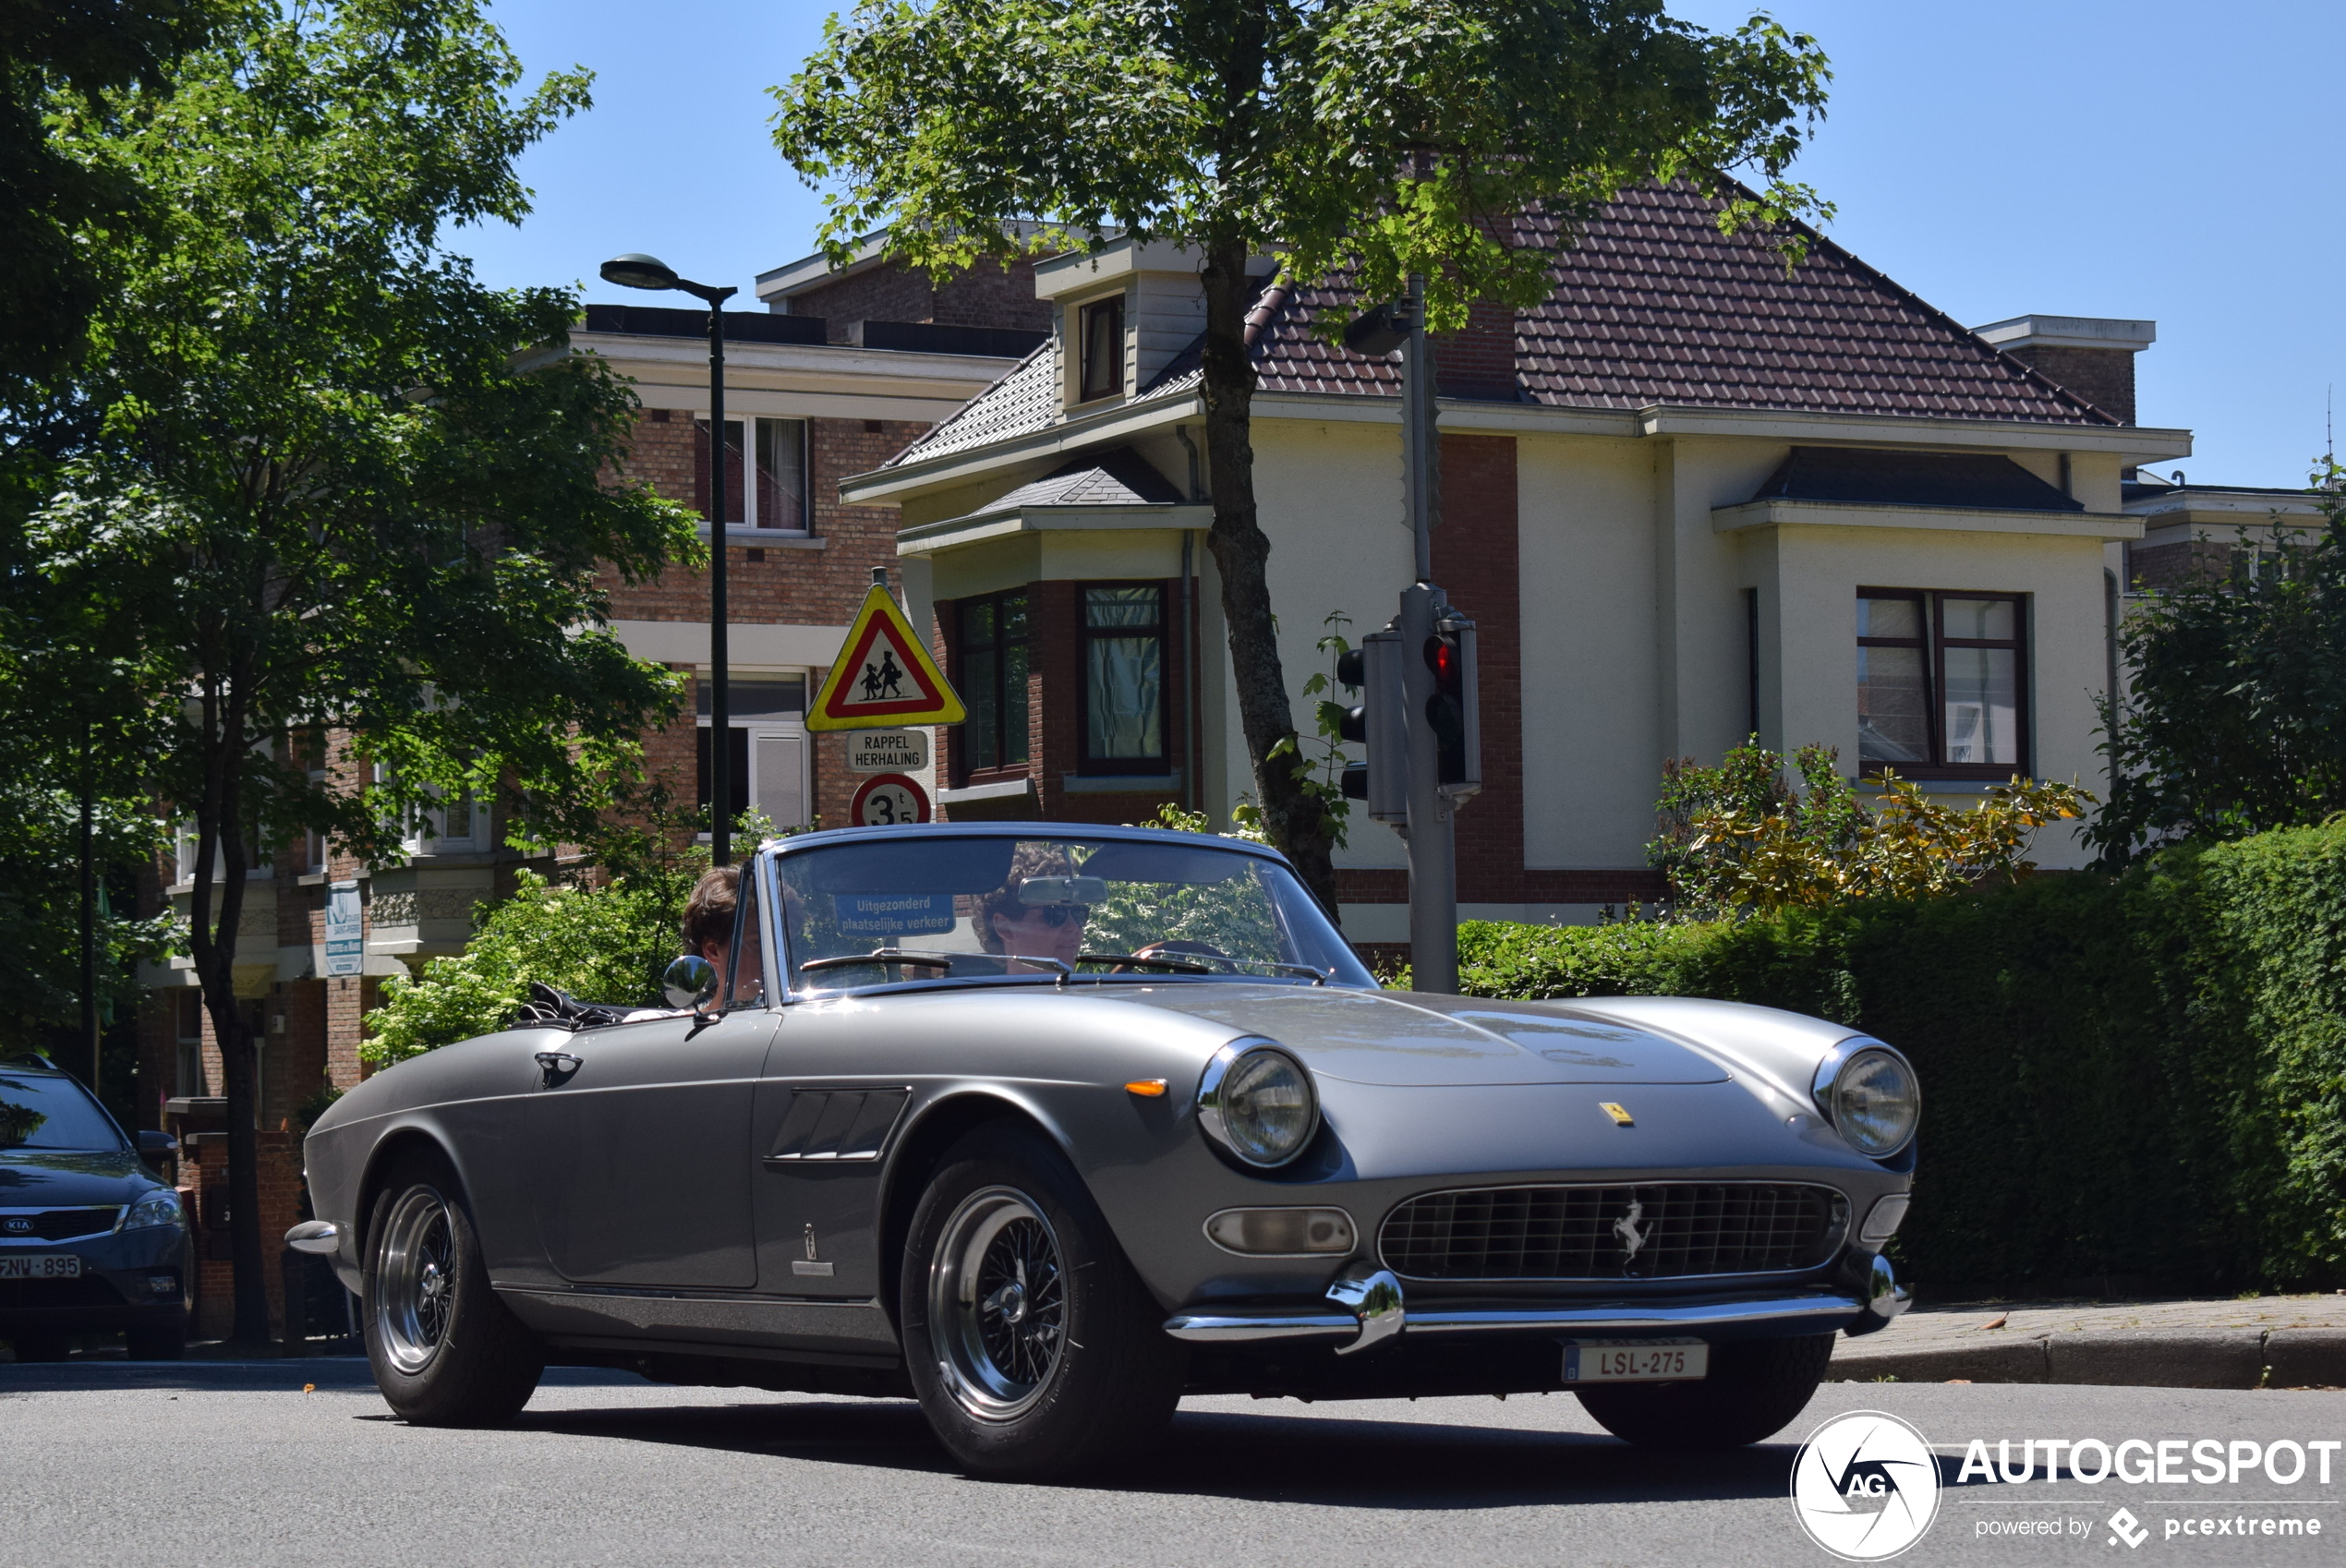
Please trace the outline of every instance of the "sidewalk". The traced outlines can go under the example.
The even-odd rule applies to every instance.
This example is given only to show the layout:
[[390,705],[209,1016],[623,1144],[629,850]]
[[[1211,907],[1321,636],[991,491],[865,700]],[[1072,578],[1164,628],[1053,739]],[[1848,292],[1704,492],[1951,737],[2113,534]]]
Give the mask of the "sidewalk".
[[2103,1302],[2016,1302],[1917,1307],[1876,1334],[1837,1341],[1830,1378],[1844,1381],[2075,1383],[2241,1389],[2346,1386],[2346,1294],[2207,1300]]

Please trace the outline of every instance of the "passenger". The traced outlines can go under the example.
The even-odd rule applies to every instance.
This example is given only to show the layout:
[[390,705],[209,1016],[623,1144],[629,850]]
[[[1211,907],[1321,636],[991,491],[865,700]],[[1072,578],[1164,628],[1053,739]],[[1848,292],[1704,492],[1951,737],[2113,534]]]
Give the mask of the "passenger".
[[1073,904],[1028,904],[1021,893],[1029,878],[1070,876],[1075,870],[1063,852],[1046,844],[1021,843],[1013,854],[1010,874],[1002,887],[982,898],[977,920],[979,941],[986,951],[1006,956],[1006,973],[1054,972],[1048,966],[1017,962],[1017,956],[1053,959],[1071,967],[1081,951],[1089,908]]
[[[740,867],[712,868],[698,879],[688,900],[682,929],[684,952],[708,960],[721,978],[725,973],[737,918]],[[743,957],[742,972],[734,978],[732,1002],[754,1001],[763,995],[763,961],[759,925],[753,911]]]

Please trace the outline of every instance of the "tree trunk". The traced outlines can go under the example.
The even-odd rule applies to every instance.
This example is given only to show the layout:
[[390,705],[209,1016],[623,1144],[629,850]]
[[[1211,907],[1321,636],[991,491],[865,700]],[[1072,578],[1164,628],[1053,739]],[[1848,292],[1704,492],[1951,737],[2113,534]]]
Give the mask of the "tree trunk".
[[1290,695],[1285,682],[1266,571],[1271,544],[1259,525],[1253,483],[1250,405],[1254,383],[1246,340],[1246,317],[1254,295],[1245,270],[1250,248],[1241,241],[1208,247],[1203,275],[1208,310],[1202,376],[1214,519],[1207,539],[1216,563],[1242,730],[1265,829],[1273,845],[1286,854],[1333,918],[1337,911],[1330,825],[1319,802],[1305,788],[1308,764],[1298,744]]
[[[204,697],[207,748],[203,798],[198,809],[198,850],[191,900],[190,942],[200,987],[222,1057],[224,1082],[234,1314],[230,1341],[249,1349],[268,1344],[270,1329],[259,1202],[255,1045],[236,1003],[234,970],[245,890],[248,850],[242,830],[240,772],[246,747],[241,705],[232,700],[222,715],[217,687],[208,686]],[[219,863],[217,909],[212,900],[215,853]]]

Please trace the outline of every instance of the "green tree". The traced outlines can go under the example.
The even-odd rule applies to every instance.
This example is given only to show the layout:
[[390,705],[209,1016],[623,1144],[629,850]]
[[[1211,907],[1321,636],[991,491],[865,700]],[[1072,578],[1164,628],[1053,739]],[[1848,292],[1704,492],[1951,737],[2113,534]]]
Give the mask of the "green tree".
[[[1656,0],[864,0],[777,96],[776,145],[806,179],[834,186],[821,242],[840,260],[880,227],[894,256],[923,269],[958,269],[981,258],[1081,245],[1105,231],[1180,244],[1198,257],[1206,308],[1202,379],[1215,515],[1208,541],[1219,570],[1240,719],[1264,826],[1332,909],[1334,826],[1311,789],[1279,656],[1253,483],[1246,318],[1261,288],[1249,259],[1275,252],[1295,280],[1349,273],[1368,302],[1397,296],[1410,274],[1428,276],[1431,323],[1454,331],[1478,298],[1532,304],[1550,287],[1548,225],[1518,221],[1536,210],[1569,227],[1595,205],[1639,181],[1685,178],[1724,193],[1722,223],[1777,223],[1817,206],[1812,193],[1782,178],[1822,103],[1827,62],[1812,42],[1759,17],[1730,35],[1667,17]],[[1750,165],[1769,182],[1760,197],[1724,183],[1720,172]]]
[[207,0],[12,0],[0,13],[0,407],[14,408],[29,392],[70,365],[90,314],[109,283],[87,240],[92,229],[136,225],[147,216],[147,192],[105,147],[64,141],[55,135],[53,115],[64,109],[84,115],[102,111],[110,94],[133,87],[149,95],[168,91],[173,63],[205,41],[221,20],[226,5]]
[[2110,801],[2088,831],[2106,866],[2115,869],[2151,849],[2187,838],[2232,839],[2283,826],[2313,825],[2346,808],[2346,469],[2328,461],[2310,487],[2322,497],[2327,521],[2315,530],[2279,528],[2270,549],[2251,548],[2244,537],[2227,571],[2195,573],[2157,593],[2121,626],[2121,653],[2131,678],[2122,703],[2105,706],[2105,752],[2113,765]]
[[132,696],[159,737],[147,766],[154,791],[194,834],[189,946],[225,1066],[237,1339],[267,1334],[255,1183],[254,1051],[235,1002],[233,961],[248,871],[272,847],[312,828],[369,860],[396,859],[402,822],[428,802],[466,791],[538,841],[586,838],[647,728],[673,713],[673,679],[631,657],[608,630],[599,567],[635,580],[696,550],[689,515],[641,488],[614,485],[635,399],[604,367],[565,352],[576,301],[561,290],[489,291],[441,242],[449,225],[520,217],[527,207],[514,159],[587,100],[585,76],[561,72],[526,90],[518,63],[473,0],[307,2],[255,14],[221,44],[189,58],[167,99],[134,90],[64,127],[69,144],[107,143],[171,211],[163,241],[118,259],[121,283],[93,320],[94,368],[79,392],[103,413],[103,439],[73,461],[27,530],[22,557],[56,603],[97,608],[111,658],[109,701]]

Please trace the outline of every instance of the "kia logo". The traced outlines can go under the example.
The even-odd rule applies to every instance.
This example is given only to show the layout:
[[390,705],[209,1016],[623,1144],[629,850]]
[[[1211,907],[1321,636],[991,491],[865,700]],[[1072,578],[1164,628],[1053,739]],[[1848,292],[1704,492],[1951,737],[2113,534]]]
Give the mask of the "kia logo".
[[10,1217],[0,1221],[0,1231],[9,1235],[30,1235],[32,1229],[32,1224],[30,1219],[22,1217]]

